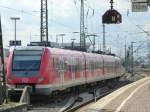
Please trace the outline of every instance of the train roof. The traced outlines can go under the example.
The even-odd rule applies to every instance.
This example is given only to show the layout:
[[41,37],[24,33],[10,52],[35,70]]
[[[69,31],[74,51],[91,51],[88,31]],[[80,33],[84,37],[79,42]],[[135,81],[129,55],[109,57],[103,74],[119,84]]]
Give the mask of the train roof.
[[50,50],[50,52],[53,52],[53,54],[64,54],[65,55],[70,54],[74,55],[72,54],[81,55],[83,53],[87,55],[88,56],[92,56],[97,55],[97,56],[101,55],[105,57],[106,58],[113,58],[114,57],[119,60],[120,58],[116,56],[107,55],[105,54],[101,54],[91,53],[78,51],[65,49],[55,48],[48,47],[38,46],[23,46],[25,47],[22,46],[18,46],[13,49],[18,50],[44,50],[46,48]]
[[83,52],[72,50],[64,49],[56,48],[52,48],[48,47],[48,50],[49,48],[50,52],[53,52],[51,53],[58,55],[56,54],[69,55],[67,54],[74,55],[82,55]]
[[91,53],[79,51],[71,50],[66,49],[52,48],[48,47],[51,52],[53,52],[53,54],[65,54],[63,55],[68,54],[79,54],[79,55],[83,53],[87,55],[86,56],[92,57],[93,56],[101,56],[99,55],[104,56],[107,58],[114,58],[114,57],[119,59],[119,57],[110,55],[103,54]]

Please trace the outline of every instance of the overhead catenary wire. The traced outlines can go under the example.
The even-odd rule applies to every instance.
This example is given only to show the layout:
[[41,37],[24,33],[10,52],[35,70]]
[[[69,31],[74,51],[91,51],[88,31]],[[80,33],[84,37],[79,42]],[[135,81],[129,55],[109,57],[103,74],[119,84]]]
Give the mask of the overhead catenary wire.
[[[128,16],[128,19],[130,19],[129,23],[130,22],[131,23],[137,28],[144,33],[148,35],[149,35],[149,32],[145,31],[145,30],[135,23],[134,23],[133,19]],[[149,39],[146,35],[147,40],[149,40]]]
[[77,0],[73,0],[74,6],[75,6],[77,15],[80,16],[80,12],[78,7],[77,6]]
[[[34,13],[39,13],[40,15],[40,12],[38,11],[27,11],[19,9],[12,8],[7,6],[4,6],[0,5],[1,8],[3,8],[13,11],[20,13],[25,14],[32,16],[36,16],[38,15]],[[54,23],[64,27],[72,31],[74,28],[71,27],[64,24],[53,19],[47,19],[50,21],[54,22]],[[31,12],[32,12],[32,13],[31,14]]]
[[[22,10],[20,9],[16,9],[11,7],[0,5],[1,8],[3,8],[13,11],[26,14],[29,15],[36,16],[33,14],[34,13],[39,11],[30,11],[29,13],[29,11]],[[32,13],[30,13],[32,12],[34,12]]]

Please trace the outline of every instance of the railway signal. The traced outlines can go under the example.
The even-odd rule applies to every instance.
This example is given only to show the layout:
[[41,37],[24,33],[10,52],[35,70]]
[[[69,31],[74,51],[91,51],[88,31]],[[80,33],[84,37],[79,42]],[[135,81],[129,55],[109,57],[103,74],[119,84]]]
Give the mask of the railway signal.
[[102,23],[109,24],[120,24],[122,21],[122,17],[120,13],[116,10],[112,9],[111,9],[107,11],[106,11],[102,18],[103,18],[102,21]]
[[122,23],[122,16],[118,11],[113,8],[113,2],[114,4],[113,0],[110,1],[111,7],[111,9],[107,10],[102,17],[102,23],[105,24],[118,24]]

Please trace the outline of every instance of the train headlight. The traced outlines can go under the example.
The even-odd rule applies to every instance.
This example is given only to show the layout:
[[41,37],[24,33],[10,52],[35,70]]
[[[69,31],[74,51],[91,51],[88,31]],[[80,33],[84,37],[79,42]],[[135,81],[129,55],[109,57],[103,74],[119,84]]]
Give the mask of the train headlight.
[[45,79],[43,78],[39,78],[38,81],[39,83],[43,81]]
[[7,78],[7,81],[10,83],[12,83],[12,78]]

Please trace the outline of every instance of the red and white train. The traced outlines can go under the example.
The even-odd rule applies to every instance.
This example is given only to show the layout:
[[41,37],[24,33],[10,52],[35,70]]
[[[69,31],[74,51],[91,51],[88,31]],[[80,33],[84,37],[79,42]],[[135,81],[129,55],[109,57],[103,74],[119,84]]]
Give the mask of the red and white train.
[[114,56],[98,54],[89,53],[62,49],[46,47],[33,47],[29,46],[27,47],[18,47],[14,49],[10,50],[9,56],[7,64],[7,83],[12,86],[25,85],[29,85],[36,89],[36,92],[42,94],[48,95],[54,91],[60,90],[64,90],[67,88],[74,87],[74,86],[87,84],[104,80],[109,79],[111,79],[119,77],[123,74],[124,70],[121,65],[121,62],[119,58]]

